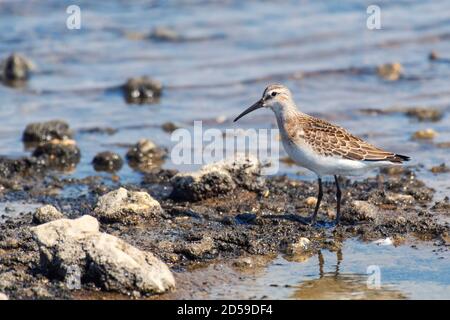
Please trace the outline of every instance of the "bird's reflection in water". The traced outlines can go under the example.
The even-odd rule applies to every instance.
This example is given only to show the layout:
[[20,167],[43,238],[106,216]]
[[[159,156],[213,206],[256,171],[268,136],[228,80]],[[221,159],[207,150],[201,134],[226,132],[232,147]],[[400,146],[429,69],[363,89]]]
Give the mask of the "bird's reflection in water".
[[341,250],[336,250],[336,263],[333,271],[325,271],[326,267],[324,255],[319,250],[318,255],[319,277],[311,280],[303,281],[298,285],[293,293],[291,298],[298,299],[404,299],[407,297],[400,292],[389,288],[372,289],[367,286],[367,279],[368,275],[364,274],[350,273],[341,273],[340,270],[343,259],[343,255]]

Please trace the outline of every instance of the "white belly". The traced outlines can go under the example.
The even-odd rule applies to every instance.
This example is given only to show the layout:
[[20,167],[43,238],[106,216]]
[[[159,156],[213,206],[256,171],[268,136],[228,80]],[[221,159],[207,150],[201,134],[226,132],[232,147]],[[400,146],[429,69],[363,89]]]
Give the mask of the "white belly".
[[283,145],[287,153],[295,163],[314,172],[319,176],[332,175],[361,175],[374,168],[393,165],[388,161],[379,161],[375,162],[350,160],[336,157],[332,157],[322,156],[316,153],[306,144],[297,145],[283,139]]

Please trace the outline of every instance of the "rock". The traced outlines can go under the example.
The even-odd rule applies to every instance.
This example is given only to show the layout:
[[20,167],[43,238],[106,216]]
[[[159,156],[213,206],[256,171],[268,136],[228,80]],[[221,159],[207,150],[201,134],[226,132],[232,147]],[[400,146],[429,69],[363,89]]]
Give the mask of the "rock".
[[171,178],[175,175],[178,171],[174,169],[168,169],[156,168],[152,170],[150,170],[144,174],[142,178],[142,182],[144,185],[147,184],[154,184],[169,183]]
[[175,281],[168,267],[151,253],[139,250],[120,239],[108,234],[99,232],[99,223],[93,216],[83,216],[75,220],[63,219],[54,221],[31,228],[32,235],[38,244],[41,257],[41,266],[49,276],[63,279],[78,274],[78,280],[84,283],[92,282],[109,291],[116,291],[126,294],[136,291],[143,294],[162,293],[175,287]]
[[179,128],[179,127],[172,122],[167,122],[162,125],[163,132],[164,131],[170,133],[171,133]]
[[437,52],[435,51],[431,51],[428,57],[430,61],[431,59],[431,61],[438,60],[439,58],[439,56]]
[[249,268],[253,267],[253,259],[250,257],[244,257],[236,259],[233,263],[233,266],[239,268]]
[[174,199],[179,200],[196,201],[217,196],[226,194],[238,187],[254,191],[263,189],[264,180],[261,174],[261,163],[255,158],[250,158],[238,157],[237,159],[225,160],[212,164],[206,165],[196,172],[184,173],[177,173],[171,180],[173,190],[171,196]]
[[125,32],[124,35],[127,39],[136,41],[140,40],[144,40],[148,38],[149,37],[149,33],[137,32],[131,31],[129,32]]
[[70,129],[68,124],[64,121],[60,120],[50,120],[52,121],[43,122],[31,123],[27,125],[23,134],[22,140],[26,143],[34,143],[36,144],[44,142],[48,142],[54,140],[61,140],[70,139],[73,137],[73,133]]
[[446,142],[442,142],[436,143],[436,147],[444,149],[450,149],[450,141]]
[[65,170],[73,168],[79,163],[81,157],[81,153],[79,148],[75,144],[74,140],[66,140],[62,141],[58,140],[54,140],[54,141],[42,143],[37,146],[32,155],[45,163],[45,166],[53,168],[61,169]]
[[377,67],[377,74],[382,78],[386,80],[392,81],[396,81],[400,78],[403,71],[402,65],[399,63],[386,63],[388,64],[384,64]]
[[265,268],[276,256],[272,255],[251,255],[253,256],[248,256],[240,257],[234,260],[232,264],[232,266],[238,269],[241,269],[238,271],[244,272],[249,271],[253,273],[259,269]]
[[[0,178],[9,180],[21,175],[25,175],[33,169],[35,163],[28,158],[11,159],[6,157],[0,157]],[[13,185],[14,180],[9,182]]]
[[148,171],[159,167],[163,164],[164,160],[167,155],[167,151],[163,148],[158,147],[155,143],[148,139],[140,139],[138,143],[131,147],[127,152],[126,157],[130,166],[131,167],[140,171]]
[[441,120],[443,116],[443,112],[440,110],[434,108],[426,107],[413,107],[415,108],[410,108],[406,111],[406,115],[410,117],[414,117],[420,121],[437,121]]
[[440,142],[442,143],[438,143],[437,142],[436,147],[441,148],[450,148],[450,142]]
[[436,137],[437,136],[437,132],[430,128],[426,129],[417,131],[413,134],[413,139],[432,139]]
[[433,173],[445,173],[450,172],[450,168],[445,165],[447,164],[443,163],[441,165],[432,167],[430,170]]
[[363,220],[375,220],[376,217],[378,212],[378,208],[374,205],[366,201],[354,200],[351,204],[352,209],[354,210],[357,215],[358,219]]
[[177,250],[177,251],[191,258],[196,259],[200,259],[206,255],[209,254],[214,254],[215,252],[215,246],[214,242],[212,238],[208,236],[204,236],[201,240],[190,242],[182,246],[183,247]]
[[64,218],[64,215],[55,208],[54,206],[50,205],[44,205],[36,210],[33,215],[33,222],[39,224],[41,224],[60,219]]
[[311,249],[312,245],[311,246],[311,242],[308,238],[302,237],[299,240],[293,243],[284,243],[282,244],[282,248],[285,254],[292,255],[298,254],[302,254]]
[[380,172],[384,174],[391,175],[399,175],[404,173],[405,172],[405,168],[402,166],[390,166],[388,167],[384,167],[380,169]]
[[92,134],[102,134],[113,135],[117,133],[118,131],[118,129],[110,127],[88,127],[90,128],[85,128],[79,129],[80,134],[81,133]]
[[148,218],[162,213],[162,209],[158,201],[152,198],[149,194],[145,192],[129,191],[124,188],[120,188],[104,195],[99,198],[94,212],[97,217],[106,222],[115,222],[134,223],[142,219]]
[[149,37],[152,39],[162,41],[176,42],[182,40],[182,37],[174,30],[167,27],[160,26],[155,28],[154,29]]
[[5,59],[0,63],[0,80],[9,85],[16,86],[21,86],[29,78],[31,70],[35,69],[34,64],[30,60],[19,54],[14,53]]
[[138,78],[133,78],[129,79],[123,87],[124,96],[127,103],[133,103],[137,104],[152,103],[157,102],[161,96],[162,92],[162,84],[158,81],[145,76]]
[[315,197],[310,197],[306,198],[305,202],[307,206],[311,207],[315,207],[315,206],[317,203],[317,198]]
[[106,152],[101,152],[99,153],[93,158],[92,163],[96,171],[100,171],[113,172],[119,171],[122,167],[123,165],[123,161],[121,157],[116,153],[108,151],[104,151]]
[[400,225],[405,225],[407,224],[407,220],[406,218],[402,216],[398,216],[395,220],[396,223]]
[[2,293],[0,293],[0,301],[9,300],[8,296],[6,294]]
[[414,197],[408,194],[404,194],[394,193],[388,192],[387,194],[386,192],[385,199],[390,203],[407,203],[411,204],[415,202],[415,201]]

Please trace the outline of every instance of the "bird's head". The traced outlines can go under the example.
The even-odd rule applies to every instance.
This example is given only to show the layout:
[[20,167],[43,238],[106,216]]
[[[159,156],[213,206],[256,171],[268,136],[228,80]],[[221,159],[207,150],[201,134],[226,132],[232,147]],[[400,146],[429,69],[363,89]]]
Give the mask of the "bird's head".
[[292,95],[289,89],[283,85],[277,84],[270,84],[264,91],[261,99],[260,99],[255,103],[240,114],[234,121],[238,120],[245,115],[251,112],[260,108],[269,108],[273,110],[275,114],[279,114],[288,108],[294,106]]

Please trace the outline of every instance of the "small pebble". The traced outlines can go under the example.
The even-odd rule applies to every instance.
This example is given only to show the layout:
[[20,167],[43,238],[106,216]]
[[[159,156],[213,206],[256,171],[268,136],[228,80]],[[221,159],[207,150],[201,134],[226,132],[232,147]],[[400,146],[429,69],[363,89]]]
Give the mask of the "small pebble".
[[431,51],[428,57],[430,61],[431,60],[438,60],[439,58],[439,56],[437,52],[435,51]]
[[118,154],[108,151],[104,152],[102,152],[97,154],[94,158],[92,162],[95,170],[97,171],[114,172],[115,172],[121,169],[123,165],[123,161],[121,157]]
[[305,202],[308,206],[313,207],[317,204],[317,198],[315,197],[310,197],[306,198]]
[[436,147],[441,148],[450,148],[450,142],[440,142],[442,143],[438,143],[437,142]]
[[410,108],[406,111],[406,115],[410,117],[413,117],[420,121],[437,121],[441,120],[443,116],[443,112],[440,110],[435,108],[425,107],[413,107],[415,108]]
[[432,139],[434,138],[438,135],[436,131],[430,128],[426,129],[417,131],[413,134],[413,139],[424,139],[424,140],[428,139]]
[[176,42],[181,40],[182,38],[176,31],[172,29],[167,27],[160,26],[155,28],[152,32],[150,36],[151,39],[162,41]]
[[382,78],[389,81],[395,81],[399,79],[400,78],[403,71],[402,65],[399,63],[386,63],[388,64],[384,64],[377,67],[377,74]]
[[123,86],[123,90],[126,102],[129,103],[139,104],[150,103],[154,103],[158,101],[162,94],[162,84],[158,81],[145,76],[143,77],[133,78],[129,79]]
[[164,131],[170,133],[171,133],[179,128],[179,127],[172,122],[167,122],[162,125],[163,132]]
[[447,164],[443,163],[441,165],[432,167],[430,170],[433,173],[445,173],[450,172],[450,168],[445,165]]

